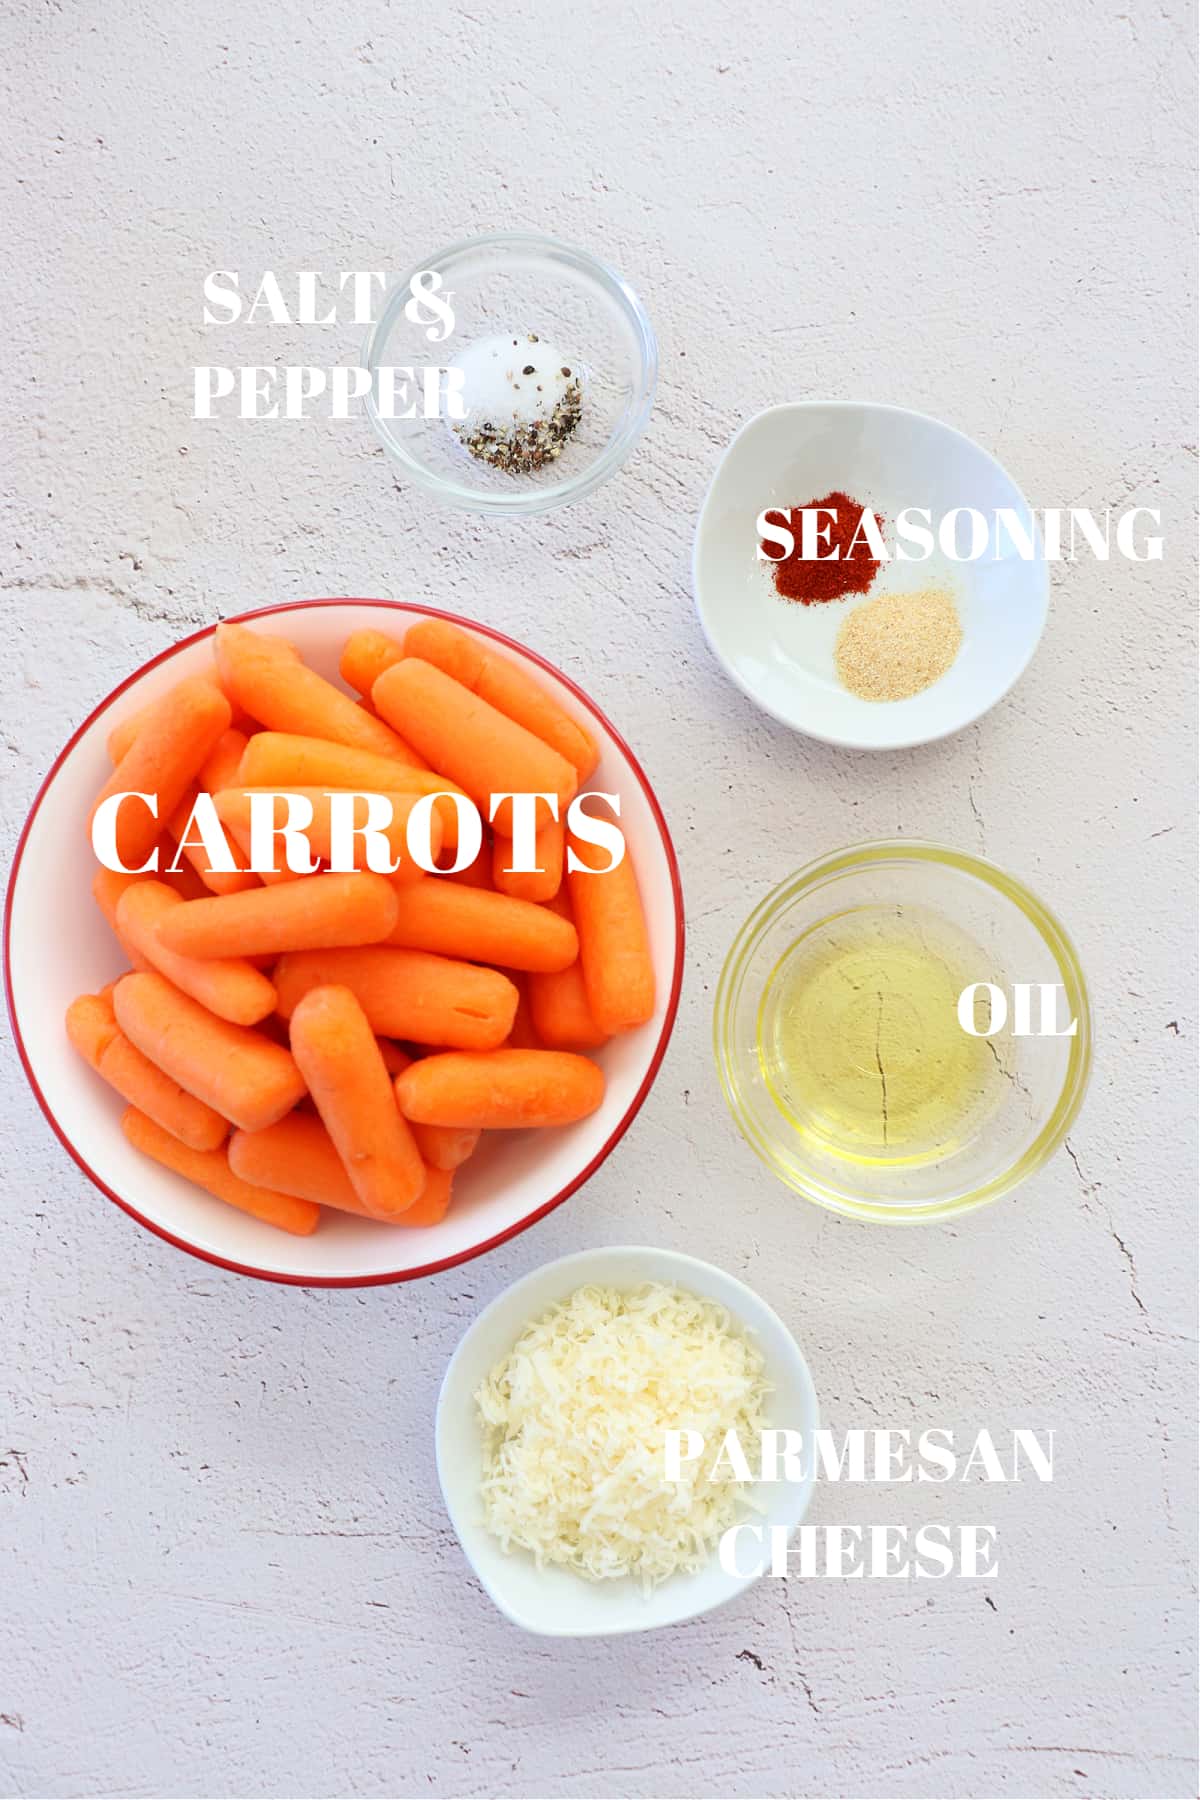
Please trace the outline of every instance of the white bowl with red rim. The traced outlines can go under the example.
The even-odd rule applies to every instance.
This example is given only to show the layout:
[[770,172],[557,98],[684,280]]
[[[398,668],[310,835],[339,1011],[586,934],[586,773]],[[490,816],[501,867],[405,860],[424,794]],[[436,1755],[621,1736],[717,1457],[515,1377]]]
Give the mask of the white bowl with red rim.
[[94,862],[87,834],[88,808],[110,772],[105,738],[117,720],[152,701],[184,677],[211,667],[213,624],[145,663],[102,702],[71,737],[39,789],[18,843],[5,906],[4,957],[9,1009],[18,1054],[47,1120],[84,1173],[134,1219],[178,1247],[235,1272],[299,1285],[356,1286],[414,1279],[464,1262],[511,1238],[563,1203],[598,1169],[633,1121],[653,1083],[674,1024],[682,975],[684,925],[680,875],[666,823],[650,784],[628,746],[586,693],[535,653],[485,626],[422,605],[371,599],[321,599],[269,607],[237,617],[288,637],[317,671],[335,681],[340,648],[350,632],[368,627],[399,635],[418,617],[444,617],[517,659],[593,731],[601,747],[600,763],[588,786],[621,794],[623,829],[638,873],[658,984],[654,1018],[595,1053],[606,1075],[606,1097],[596,1114],[558,1131],[490,1133],[456,1178],[454,1203],[443,1222],[425,1229],[388,1226],[326,1210],[315,1234],[294,1238],[225,1205],[132,1149],[119,1128],[124,1104],[71,1049],[62,1021],[70,1000],[115,978],[126,964],[91,895]]

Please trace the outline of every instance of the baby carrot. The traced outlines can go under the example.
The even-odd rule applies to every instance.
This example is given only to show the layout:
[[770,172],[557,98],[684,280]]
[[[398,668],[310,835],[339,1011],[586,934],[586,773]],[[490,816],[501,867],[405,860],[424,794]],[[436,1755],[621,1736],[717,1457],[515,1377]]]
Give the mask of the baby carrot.
[[503,1049],[484,1054],[454,1052],[423,1058],[397,1079],[396,1092],[401,1111],[413,1122],[484,1129],[507,1129],[561,1125],[594,1113],[604,1097],[604,1076],[596,1064],[584,1057],[558,1051]]
[[402,1225],[415,1228],[432,1226],[440,1222],[448,1210],[452,1195],[454,1170],[431,1167],[426,1170],[425,1186],[417,1202],[396,1222]]
[[275,1227],[300,1236],[310,1235],[319,1223],[320,1207],[305,1200],[290,1198],[253,1185],[237,1176],[230,1166],[224,1149],[200,1150],[187,1147],[133,1105],[125,1111],[121,1123],[126,1138],[138,1150],[227,1203]]
[[[417,795],[462,792],[454,783],[422,767],[415,767],[392,758],[313,738],[281,732],[261,732],[250,738],[235,780],[226,785],[285,791],[316,787],[367,792],[409,792]],[[448,847],[457,845],[457,809],[445,799],[434,808],[443,822],[443,841]]]
[[119,981],[113,993],[114,1012],[121,1030],[146,1057],[182,1087],[244,1130],[262,1129],[287,1113],[305,1095],[305,1083],[290,1052],[253,1030],[218,1018],[155,972],[129,974]]
[[562,882],[565,847],[565,828],[563,822],[549,819],[536,832],[535,870],[528,872],[518,872],[509,867],[513,859],[512,841],[499,835],[495,838],[492,856],[492,882],[498,893],[538,904],[547,903],[558,893]]
[[399,894],[388,877],[369,871],[344,874],[319,874],[307,879],[230,895],[196,900],[161,921],[158,941],[169,950],[192,957],[249,956],[254,954],[372,944],[386,938],[397,922]]
[[224,623],[215,632],[216,657],[223,681],[235,696],[238,705],[271,730],[301,733],[334,741],[403,760],[409,757],[408,745],[382,721],[367,714],[349,696],[300,662],[262,649],[260,637],[247,627]]
[[134,798],[123,802],[116,817],[115,838],[118,858],[128,869],[138,868],[146,860],[166,822],[173,813],[232,718],[229,703],[210,681],[195,677],[180,684],[145,723],[97,796],[91,818],[103,801],[120,792],[156,794],[157,816],[152,815],[145,803]]
[[[422,1158],[429,1169],[454,1170],[473,1154],[481,1135],[478,1130],[417,1124],[410,1126]],[[411,1066],[413,1059],[388,1039],[379,1039],[378,1043],[385,1066],[393,1080]]]
[[[295,1112],[273,1126],[256,1133],[234,1132],[228,1147],[229,1165],[235,1174],[255,1186],[373,1219],[359,1198],[330,1135],[319,1117]],[[451,1194],[452,1170],[427,1169],[422,1195],[404,1212],[385,1222],[410,1228],[436,1224],[446,1212]]]
[[531,903],[451,881],[430,878],[400,893],[397,921],[387,940],[389,944],[513,969],[546,971],[566,968],[578,955],[578,941],[572,922]]
[[[165,695],[143,706],[119,720],[109,733],[105,744],[110,763],[115,767],[129,750],[138,734],[160,709],[170,709],[178,689],[173,689]],[[213,687],[217,688],[218,684],[213,676],[204,676]]]
[[309,991],[293,1010],[290,1034],[292,1053],[362,1205],[374,1218],[391,1219],[405,1212],[419,1197],[425,1185],[425,1169],[410,1129],[397,1107],[388,1075],[366,1015],[351,990],[341,986],[323,986]]
[[598,1028],[609,1036],[643,1023],[652,1017],[655,1004],[655,979],[646,926],[637,881],[628,847],[618,867],[602,872],[608,853],[572,838],[569,845],[588,868],[567,873],[567,886],[580,944],[580,961],[590,1009]]
[[539,1049],[544,1047],[533,1020],[530,1002],[528,977],[513,976],[518,986],[519,998],[511,1029],[501,1047],[507,1049]]
[[380,632],[370,629],[364,629],[352,633],[344,644],[338,669],[343,679],[365,697],[369,697],[375,681],[384,670],[403,658],[404,650],[400,642]]
[[[597,1048],[607,1041],[607,1035],[596,1023],[589,1005],[581,965],[578,959],[565,969],[549,973],[529,975],[527,986],[531,1016],[538,1038],[547,1048],[580,1050]],[[570,906],[565,892],[560,892],[550,904],[550,909],[567,919],[571,917]]]
[[479,697],[554,748],[573,765],[581,782],[595,770],[599,755],[598,747],[587,729],[563,709],[542,684],[515,661],[444,620],[426,619],[408,629],[404,644],[404,656],[424,659],[476,693]]
[[514,983],[497,971],[418,951],[396,948],[373,947],[285,955],[274,967],[278,1011],[287,1019],[308,990],[326,984],[345,985],[357,996],[376,1034],[422,1044],[486,1051],[501,1043],[511,1028],[518,997]]
[[187,1092],[139,1052],[118,1027],[110,997],[103,995],[84,995],[74,1001],[66,1013],[66,1028],[72,1045],[110,1087],[175,1137],[195,1150],[214,1150],[224,1141],[229,1129],[228,1122],[213,1109]]
[[176,869],[171,866],[178,853],[177,842],[167,833],[160,839],[157,846],[159,870],[152,878],[163,884],[167,884],[180,900],[207,898],[211,891],[204,884],[192,863],[184,856]]
[[[168,822],[168,831],[177,844],[183,840],[198,790],[213,794],[233,784],[248,740],[241,731],[230,728],[224,733],[200,771],[196,785],[185,797]],[[211,869],[206,851],[194,831],[183,853],[209,891],[219,894],[241,891],[259,885],[258,878],[247,866],[247,858],[235,840],[225,833],[225,840],[237,869],[233,873]]]
[[[234,1173],[257,1186],[322,1204],[338,1210],[373,1218],[356,1191],[331,1136],[319,1117],[295,1112],[266,1129],[251,1133],[235,1131],[228,1145],[228,1159]],[[454,1165],[425,1167],[425,1184],[417,1200],[402,1213],[385,1221],[393,1225],[421,1228],[438,1223],[450,1203]],[[423,1134],[438,1134],[437,1127],[414,1127],[412,1132],[419,1146]],[[444,1138],[470,1139],[473,1147],[479,1133],[444,1133]]]
[[120,897],[117,908],[117,926],[123,940],[171,983],[221,1018],[246,1027],[257,1023],[275,1010],[275,989],[265,975],[244,960],[236,957],[195,958],[173,952],[160,942],[160,925],[188,904],[167,886],[154,880],[133,883]]
[[124,939],[117,926],[117,907],[122,896],[129,887],[153,878],[148,872],[144,875],[130,875],[100,867],[95,871],[92,881],[92,894],[132,968],[136,970],[145,970],[150,966],[146,959],[138,954],[132,945]]
[[[399,888],[420,880],[425,871],[409,854],[406,838],[408,819],[418,798],[414,793],[386,791],[380,796],[392,805],[392,822],[382,830],[388,845],[388,861],[400,861],[391,879]],[[324,787],[289,787],[285,792],[308,800],[313,809],[312,823],[305,829],[312,857],[328,861],[332,851],[332,791]],[[214,794],[214,804],[219,817],[243,844],[250,842],[251,795],[271,790],[230,787]],[[429,821],[429,841],[434,857],[440,852],[442,840],[442,818],[435,809]],[[366,846],[362,836],[352,840],[356,868],[366,868]],[[354,799],[352,815],[355,825],[366,819],[367,803],[360,792]],[[283,873],[283,846],[276,841],[277,871]],[[278,802],[272,818],[284,816]]]
[[[371,694],[379,714],[403,733],[437,770],[450,776],[474,799],[487,823],[491,794],[503,792],[545,792],[557,795],[561,812],[573,796],[578,785],[576,768],[542,740],[426,661],[407,657],[380,675]],[[500,831],[511,832],[511,802],[503,801],[494,822]]]
[[256,1132],[234,1131],[228,1146],[229,1165],[236,1175],[257,1186],[345,1211],[367,1215],[329,1133],[319,1117],[310,1113],[293,1112],[273,1125]]

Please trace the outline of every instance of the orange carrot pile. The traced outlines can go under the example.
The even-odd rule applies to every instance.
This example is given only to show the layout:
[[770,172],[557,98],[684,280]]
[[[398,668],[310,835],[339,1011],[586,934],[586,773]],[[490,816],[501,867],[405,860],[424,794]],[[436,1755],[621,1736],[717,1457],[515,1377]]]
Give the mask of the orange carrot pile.
[[[286,638],[237,624],[217,628],[214,664],[115,720],[107,741],[112,770],[94,805],[128,792],[113,821],[114,848],[129,874],[98,868],[92,891],[129,967],[125,975],[69,1007],[65,1026],[74,1049],[126,1104],[121,1127],[134,1148],[221,1201],[291,1234],[312,1233],[325,1210],[412,1229],[435,1227],[452,1203],[453,1180],[489,1130],[562,1127],[595,1111],[604,1097],[604,1073],[585,1053],[652,1017],[656,997],[648,937],[631,859],[604,873],[608,857],[567,835],[566,809],[600,757],[594,736],[515,660],[447,621],[426,618],[401,637],[359,630],[342,646],[340,686],[309,667]],[[311,872],[292,871],[275,835],[273,869],[250,869],[250,817],[255,791],[298,796]],[[381,834],[390,872],[369,868],[361,834],[353,839],[354,873],[331,873],[335,795],[382,795],[393,811]],[[538,812],[536,872],[515,871],[511,805],[487,828],[491,793],[553,794],[560,817]],[[455,873],[462,795],[480,807],[484,845],[470,867]],[[428,874],[407,852],[408,817],[425,799],[434,871]],[[366,801],[343,802],[355,827],[366,822]],[[569,848],[584,867],[566,873]]]

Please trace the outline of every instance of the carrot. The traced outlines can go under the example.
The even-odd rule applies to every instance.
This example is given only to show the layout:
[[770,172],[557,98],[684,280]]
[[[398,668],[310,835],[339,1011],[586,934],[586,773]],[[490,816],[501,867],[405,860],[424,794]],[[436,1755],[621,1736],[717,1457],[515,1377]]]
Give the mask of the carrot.
[[[279,732],[261,732],[250,738],[235,780],[226,785],[284,791],[316,787],[367,792],[410,792],[417,795],[462,791],[456,784],[422,767],[415,767],[378,754],[299,735]],[[443,842],[448,846],[457,846],[457,810],[451,802],[443,800],[435,808],[443,823]]]
[[571,922],[531,903],[462,884],[430,878],[400,894],[397,921],[387,940],[389,944],[513,969],[546,971],[566,968],[578,955],[578,940]]
[[580,945],[580,962],[590,1010],[598,1028],[609,1036],[650,1020],[655,1008],[655,978],[647,930],[636,877],[629,849],[615,869],[590,873],[607,860],[607,853],[573,838],[569,844],[587,868],[567,873],[567,885]]
[[410,756],[409,746],[387,724],[368,715],[346,694],[298,660],[263,650],[261,637],[247,627],[223,623],[215,632],[215,647],[220,674],[241,707],[271,730],[304,733],[406,761]]
[[185,857],[176,869],[171,867],[178,853],[176,840],[167,833],[157,843],[159,871],[152,878],[168,886],[182,900],[207,898],[211,890],[206,887],[192,863]]
[[[379,714],[404,734],[436,769],[456,780],[481,809],[486,823],[492,792],[548,792],[556,795],[562,811],[576,792],[577,776],[574,766],[546,743],[428,662],[409,656],[380,675],[371,694]],[[511,802],[503,801],[498,809],[495,824],[500,831],[511,832]]]
[[[492,852],[485,835],[475,859],[463,869],[456,870],[440,866],[437,872],[441,878],[462,885],[493,892],[492,875]],[[457,859],[457,845],[446,849],[439,861],[441,865]]]
[[[419,1151],[428,1169],[452,1171],[473,1155],[481,1134],[478,1130],[420,1124],[413,1124],[411,1128]],[[412,1065],[413,1059],[388,1039],[378,1039],[379,1049],[389,1074],[394,1080]]]
[[582,1118],[595,1111],[604,1097],[604,1076],[596,1064],[584,1057],[558,1051],[503,1049],[484,1054],[453,1052],[421,1059],[396,1080],[397,1100],[404,1115],[414,1122],[483,1129],[504,1129],[560,1125]]
[[156,972],[129,974],[119,981],[113,993],[114,1012],[122,1031],[148,1059],[180,1085],[229,1120],[247,1130],[261,1129],[287,1113],[305,1093],[305,1084],[290,1053],[254,1030],[218,1019]]
[[146,970],[150,965],[122,936],[117,926],[117,907],[124,892],[132,885],[154,879],[150,873],[129,875],[101,867],[95,871],[92,881],[92,894],[132,968],[136,970]]
[[322,986],[308,992],[292,1013],[290,1033],[292,1052],[360,1200],[371,1216],[390,1220],[407,1210],[419,1197],[425,1185],[425,1169],[409,1126],[397,1109],[388,1074],[365,1013],[352,992],[343,986]]
[[[236,1131],[229,1142],[228,1159],[235,1174],[256,1186],[373,1219],[359,1198],[327,1129],[318,1117],[296,1113],[255,1134]],[[452,1172],[427,1168],[421,1196],[405,1211],[386,1222],[406,1226],[426,1226],[437,1222],[444,1214],[449,1203]]]
[[513,859],[512,841],[498,835],[494,841],[492,863],[492,881],[497,892],[519,899],[540,904],[550,901],[559,891],[562,882],[565,847],[565,827],[561,820],[548,819],[536,832],[535,870],[531,872],[518,872],[509,867]]
[[229,1129],[228,1122],[210,1107],[187,1092],[139,1052],[118,1027],[110,997],[103,994],[79,996],[66,1011],[66,1028],[72,1045],[109,1086],[179,1140],[196,1150],[213,1150],[223,1142]]
[[510,1030],[518,998],[514,984],[499,972],[413,950],[373,947],[284,955],[273,971],[279,1012],[287,1019],[310,988],[328,984],[344,985],[356,994],[376,1034],[423,1044],[481,1050],[496,1047]]
[[[385,791],[382,795],[392,806],[392,823],[382,831],[388,846],[388,861],[399,859],[399,867],[390,878],[397,887],[404,887],[420,880],[426,871],[410,855],[405,841],[409,816],[419,797],[411,793]],[[286,791],[309,801],[313,809],[313,822],[305,829],[312,857],[328,860],[332,852],[332,793],[328,788],[292,787]],[[240,843],[250,843],[251,795],[271,790],[230,787],[214,794],[214,803],[220,820],[232,830]],[[430,846],[435,858],[442,847],[442,819],[436,809],[430,819]],[[366,844],[360,836],[353,841],[356,868],[366,868]],[[359,793],[353,804],[353,817],[356,824],[365,818],[367,805]],[[282,844],[276,844],[276,873],[284,873]],[[272,816],[279,816],[277,807]]]
[[378,1047],[388,1073],[393,1077],[402,1072],[411,1065],[413,1058],[391,1039],[381,1036],[376,1038]]
[[[107,753],[111,764],[116,767],[130,748],[138,734],[161,709],[170,710],[179,689],[173,688],[168,693],[125,716],[110,730],[106,742]],[[204,676],[214,688],[218,686],[215,676]]]
[[310,1235],[319,1223],[320,1207],[307,1201],[285,1197],[244,1181],[231,1169],[224,1149],[200,1150],[186,1146],[133,1105],[125,1111],[121,1123],[126,1138],[136,1149],[209,1192],[215,1197],[275,1227],[300,1236]]
[[[528,986],[530,1013],[538,1038],[547,1048],[580,1050],[597,1048],[607,1041],[607,1034],[598,1026],[591,1012],[580,962],[576,960],[565,969],[549,973],[529,975]],[[550,904],[550,909],[566,919],[572,917],[566,893],[561,891]]]
[[230,723],[231,711],[228,702],[210,681],[195,677],[177,686],[141,729],[97,796],[88,824],[103,801],[120,792],[156,794],[158,816],[152,815],[145,803],[136,799],[124,801],[116,818],[115,837],[118,859],[128,868],[138,868],[147,858],[165,824],[183,798],[195,776]]
[[156,881],[135,882],[120,897],[117,908],[117,926],[122,938],[151,967],[218,1017],[246,1027],[257,1023],[275,1010],[275,990],[268,978],[246,961],[235,957],[195,958],[172,952],[160,942],[159,931],[162,923],[188,904],[166,885]]
[[427,1169],[425,1187],[420,1197],[414,1204],[397,1222],[403,1225],[415,1228],[428,1227],[439,1223],[448,1210],[452,1195],[454,1170],[432,1167]]
[[365,697],[369,696],[375,681],[384,670],[404,657],[404,648],[397,640],[372,629],[364,629],[352,633],[344,644],[338,669],[343,679]]
[[319,874],[309,879],[232,895],[196,900],[161,922],[158,941],[168,950],[195,957],[247,956],[263,953],[371,944],[386,938],[397,922],[399,896],[388,877],[370,872]]
[[[168,822],[168,831],[177,844],[182,842],[198,791],[213,794],[234,783],[248,739],[241,731],[231,728],[225,732],[200,770],[197,783],[181,803]],[[200,842],[191,842],[184,846],[183,854],[199,875],[204,887],[217,894],[241,891],[259,885],[258,877],[248,867],[248,860],[237,843],[225,832],[225,839],[236,867],[234,873],[211,870],[206,851]]]
[[353,1213],[367,1215],[324,1123],[314,1114],[294,1112],[272,1125],[256,1132],[234,1131],[228,1146],[229,1163],[235,1174],[256,1186]]
[[533,1020],[530,1002],[528,977],[513,977],[517,982],[519,993],[518,1003],[511,1030],[501,1047],[507,1049],[538,1049],[544,1047]]
[[514,660],[489,648],[468,633],[443,620],[426,619],[408,629],[404,644],[404,656],[424,659],[476,693],[482,699],[548,744],[573,765],[581,782],[594,771],[600,754],[590,732],[560,706],[547,689]]

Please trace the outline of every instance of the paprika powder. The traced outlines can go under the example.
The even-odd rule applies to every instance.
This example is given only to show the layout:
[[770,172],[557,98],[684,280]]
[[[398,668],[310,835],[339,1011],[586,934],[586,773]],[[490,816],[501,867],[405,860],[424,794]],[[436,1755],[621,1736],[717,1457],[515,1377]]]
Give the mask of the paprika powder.
[[[793,550],[782,558],[771,555],[772,546],[763,541],[761,548],[772,564],[775,588],[783,598],[809,605],[865,592],[871,587],[880,563],[859,533],[859,523],[865,508],[840,489],[786,513],[780,509],[769,509],[765,516],[785,523],[794,533]],[[805,559],[802,553],[800,513],[805,510],[831,515],[817,520],[821,536],[819,542],[820,560]],[[875,517],[882,534],[882,521]]]

